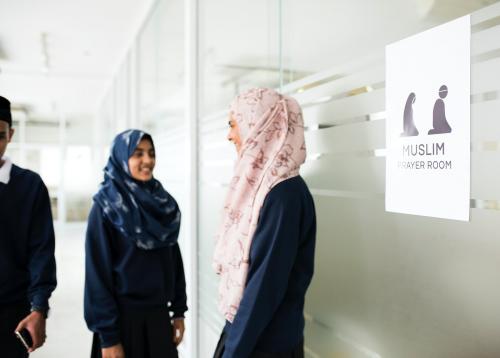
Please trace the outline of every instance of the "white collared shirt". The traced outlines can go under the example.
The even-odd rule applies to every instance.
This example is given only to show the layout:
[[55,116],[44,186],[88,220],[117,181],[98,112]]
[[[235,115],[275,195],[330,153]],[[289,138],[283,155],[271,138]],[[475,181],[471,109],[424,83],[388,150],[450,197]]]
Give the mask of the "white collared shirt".
[[7,157],[3,157],[4,163],[0,168],[0,183],[8,184],[10,180],[10,176],[12,165],[12,161]]

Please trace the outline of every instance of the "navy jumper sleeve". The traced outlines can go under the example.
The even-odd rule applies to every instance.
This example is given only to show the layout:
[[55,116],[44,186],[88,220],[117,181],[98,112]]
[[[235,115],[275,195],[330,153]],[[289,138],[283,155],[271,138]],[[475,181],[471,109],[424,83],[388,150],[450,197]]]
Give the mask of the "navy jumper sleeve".
[[297,196],[273,196],[271,191],[267,197],[261,210],[256,231],[253,238],[250,256],[250,264],[247,282],[241,302],[236,316],[228,331],[223,358],[238,358],[249,357],[254,350],[260,336],[272,318],[275,312],[285,296],[291,271],[293,267],[299,245],[301,215],[300,200]]
[[110,242],[111,236],[111,230],[106,225],[103,219],[102,210],[95,203],[89,215],[85,246],[86,252],[86,268],[84,302],[85,319],[90,330],[99,334],[102,349],[120,343],[119,314],[119,310],[113,291],[114,284],[113,283],[112,254]]
[[55,241],[49,195],[46,187],[40,179],[39,188],[37,192],[32,210],[31,221],[29,225],[29,230],[28,253],[29,261],[28,268],[30,277],[30,281],[28,289],[28,297],[32,307],[36,308],[47,309],[49,306],[48,301],[57,284],[56,275],[56,264],[54,256],[55,245]]
[[175,283],[174,298],[171,304],[170,310],[173,314],[173,318],[180,318],[184,317],[184,313],[188,310],[187,303],[186,286],[185,275],[183,266],[183,262],[179,246],[178,244],[175,244],[173,248],[173,255],[175,271]]

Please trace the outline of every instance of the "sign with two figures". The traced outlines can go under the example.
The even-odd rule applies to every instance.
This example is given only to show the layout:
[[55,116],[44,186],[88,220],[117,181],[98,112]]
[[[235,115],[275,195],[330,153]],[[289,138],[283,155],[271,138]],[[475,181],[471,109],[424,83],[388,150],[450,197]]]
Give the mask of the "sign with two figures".
[[386,211],[469,221],[470,175],[470,17],[466,16],[387,46],[386,51],[386,143],[387,147],[386,168]]

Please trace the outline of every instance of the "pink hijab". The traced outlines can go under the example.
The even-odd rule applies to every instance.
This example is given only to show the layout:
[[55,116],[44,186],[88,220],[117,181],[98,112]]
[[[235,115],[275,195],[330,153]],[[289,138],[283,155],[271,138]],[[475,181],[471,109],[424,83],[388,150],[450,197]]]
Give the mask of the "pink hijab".
[[253,236],[258,222],[260,210],[267,195],[274,186],[287,179],[299,175],[299,169],[306,157],[303,120],[300,105],[291,97],[282,95],[272,89],[256,88],[237,96],[231,104],[230,113],[239,125],[242,146],[236,162],[234,174],[225,201],[222,223],[218,231],[213,263],[216,273],[220,275],[219,296],[219,308],[229,322],[233,322],[243,295],[249,267],[249,257]]

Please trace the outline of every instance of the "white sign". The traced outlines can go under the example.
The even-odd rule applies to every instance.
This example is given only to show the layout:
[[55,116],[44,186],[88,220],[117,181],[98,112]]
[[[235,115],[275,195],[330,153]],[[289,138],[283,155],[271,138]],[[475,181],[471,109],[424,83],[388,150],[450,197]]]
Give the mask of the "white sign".
[[387,147],[386,168],[386,211],[468,221],[469,219],[470,177],[470,17],[466,16],[387,46],[386,51],[386,143]]

